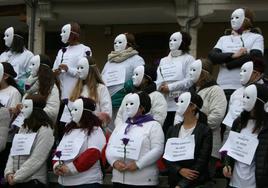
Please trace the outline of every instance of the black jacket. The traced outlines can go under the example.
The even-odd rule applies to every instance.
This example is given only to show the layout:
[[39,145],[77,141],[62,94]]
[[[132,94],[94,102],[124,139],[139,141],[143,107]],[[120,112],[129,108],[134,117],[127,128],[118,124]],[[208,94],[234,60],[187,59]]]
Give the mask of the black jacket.
[[[259,144],[258,145],[255,154],[255,166],[256,164],[255,172],[256,184],[257,188],[268,188],[268,122],[265,122],[265,125],[258,135]],[[240,117],[234,121],[232,128],[232,131],[238,132],[240,133],[242,129],[240,121]],[[233,170],[235,159],[232,158],[226,155],[224,159],[226,164],[231,166]]]
[[[208,180],[208,165],[211,154],[212,148],[212,132],[210,128],[205,124],[201,123],[198,122],[192,134],[196,135],[195,136],[195,148],[194,159],[175,162],[165,161],[169,172],[169,184],[173,186],[179,185],[182,188],[189,188],[203,183]],[[198,171],[200,173],[199,178],[193,181],[191,181],[183,177],[179,174],[179,170],[182,168],[187,168]],[[170,127],[167,133],[167,139],[174,137],[178,137],[179,132],[182,125],[183,124],[177,124],[177,125]]]

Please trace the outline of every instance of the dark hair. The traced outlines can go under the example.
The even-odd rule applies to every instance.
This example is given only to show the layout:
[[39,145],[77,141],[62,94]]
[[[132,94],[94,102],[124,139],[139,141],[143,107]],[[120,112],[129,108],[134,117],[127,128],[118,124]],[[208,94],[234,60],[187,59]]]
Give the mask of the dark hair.
[[56,78],[51,68],[51,62],[47,55],[39,55],[40,57],[40,66],[38,72],[39,89],[39,93],[45,97],[47,99],[52,90],[54,86],[54,84],[56,84],[60,92],[59,83]]
[[251,10],[247,8],[242,8],[244,9],[245,17],[243,24],[243,29],[249,29],[253,27],[254,15],[253,11],[251,11]]
[[80,34],[81,30],[80,29],[80,25],[76,22],[72,22],[70,23],[71,27],[71,31],[69,39],[69,41],[74,42],[78,41],[76,42],[78,42],[80,38]]
[[34,132],[37,132],[41,126],[45,126],[47,127],[50,126],[51,128],[53,123],[52,120],[51,120],[43,109],[46,105],[46,100],[43,96],[36,94],[34,95],[29,95],[25,98],[27,99],[31,99],[33,102],[33,110],[29,118],[25,119],[24,122],[23,127],[26,128],[26,127]]
[[142,114],[147,114],[151,109],[151,100],[149,96],[146,92],[142,91],[141,91],[137,93],[139,97],[140,101],[140,107],[143,107],[144,110]]
[[10,63],[4,62],[2,62],[2,63],[4,70],[4,74],[5,72],[8,76],[8,78],[6,80],[7,84],[12,86],[15,87],[22,95],[22,91],[19,88],[14,78],[15,77],[17,76],[16,72],[15,72],[13,67]]
[[[259,99],[257,99],[255,105],[253,109],[254,116],[255,116],[254,118],[256,121],[253,131],[253,133],[254,133],[261,130],[260,129],[264,126],[265,126],[265,123],[268,122],[268,114],[264,109],[264,103],[262,102],[267,102],[268,100],[268,95],[267,97],[268,89],[264,85],[258,84],[254,84],[257,88],[257,96]],[[248,120],[253,117],[251,117],[251,113],[244,110],[241,114],[241,127],[244,128],[247,126]],[[260,98],[262,100],[259,100]]]
[[65,129],[65,134],[68,134],[72,129],[76,129],[80,128],[87,132],[88,135],[90,135],[94,127],[101,127],[102,123],[100,119],[94,114],[92,112],[90,112],[95,110],[96,106],[95,102],[93,99],[80,97],[83,101],[84,108],[86,108],[90,110],[92,110],[90,111],[85,110],[83,110],[83,112],[78,126],[77,123],[72,121],[68,124],[67,125]]
[[207,118],[206,114],[204,114],[201,110],[201,109],[203,105],[203,101],[200,95],[196,94],[195,92],[191,92],[191,103],[195,105],[196,105],[196,110],[195,114],[198,114],[199,116],[198,121],[201,123],[207,124]]
[[21,34],[17,33],[19,34],[14,34],[13,41],[10,48],[11,52],[22,53],[23,53],[25,47],[25,43],[24,39]]
[[192,38],[191,38],[190,34],[189,34],[186,32],[180,31],[182,32],[180,32],[182,36],[182,40],[181,44],[179,48],[180,51],[181,49],[183,53],[187,53],[189,52]]
[[135,36],[131,33],[124,33],[126,37],[127,41],[127,45],[128,47],[132,47],[133,49],[137,49],[137,46],[135,40]]

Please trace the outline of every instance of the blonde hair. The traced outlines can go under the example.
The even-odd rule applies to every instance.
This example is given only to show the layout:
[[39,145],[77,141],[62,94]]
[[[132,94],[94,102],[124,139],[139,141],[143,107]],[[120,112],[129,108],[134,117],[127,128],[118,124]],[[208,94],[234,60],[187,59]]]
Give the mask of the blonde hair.
[[99,71],[97,67],[94,59],[90,57],[87,57],[88,62],[90,67],[89,70],[87,78],[84,80],[79,79],[75,87],[72,92],[70,99],[72,101],[73,101],[79,98],[81,95],[83,88],[84,85],[86,85],[88,90],[89,95],[88,97],[92,99],[97,103],[99,100],[98,91],[97,93],[98,84],[104,84]]

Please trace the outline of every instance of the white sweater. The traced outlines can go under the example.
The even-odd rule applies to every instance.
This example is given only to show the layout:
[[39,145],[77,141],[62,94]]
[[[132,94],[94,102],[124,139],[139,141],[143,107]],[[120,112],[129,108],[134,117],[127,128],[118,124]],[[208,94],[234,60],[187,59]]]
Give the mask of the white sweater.
[[[127,134],[130,136],[140,137],[142,139],[142,143],[140,152],[138,160],[135,161],[138,168],[135,172],[131,172],[125,171],[125,182],[123,182],[123,173],[122,173],[115,169],[113,169],[113,173],[112,182],[122,183],[132,185],[158,185],[158,170],[156,162],[161,156],[163,152],[164,146],[164,136],[161,125],[155,121],[145,122],[142,127],[134,125],[131,127]],[[118,158],[111,155],[111,146],[112,140],[120,135],[123,135],[127,124],[123,124],[117,125],[111,136],[108,144],[106,150],[106,156],[108,161],[112,166],[116,160],[123,160],[122,158]],[[126,162],[129,162],[130,160],[126,158]]]
[[[113,69],[121,70],[125,69],[126,73],[125,78],[125,82],[131,79],[132,79],[133,72],[136,67],[139,66],[144,65],[145,63],[142,57],[138,55],[135,55],[127,59],[122,62],[118,63],[111,62],[107,61],[101,73],[104,80],[105,80],[103,75],[105,75],[106,74],[108,70]],[[113,95],[124,87],[124,84],[118,84],[120,85],[110,86],[108,88],[111,96],[113,96]]]
[[[188,54],[183,54],[177,57],[172,57],[169,53],[169,55],[161,59],[157,71],[157,78],[156,82],[158,90],[161,85],[161,84],[166,82],[168,85],[169,91],[170,91],[168,95],[165,95],[168,107],[167,106],[167,111],[176,111],[176,104],[174,98],[180,96],[178,95],[184,91],[187,91],[192,85],[193,84],[190,78],[189,72],[191,63],[194,61],[194,57]],[[177,66],[172,69],[172,71],[176,70],[176,77],[171,80],[167,80],[169,72],[165,74],[163,66],[171,66],[169,67]]]
[[82,44],[77,44],[79,45],[70,46],[66,47],[66,52],[63,54],[62,50],[59,50],[57,55],[53,66],[53,70],[57,69],[58,68],[60,64],[65,64],[69,67],[67,72],[63,72],[59,75],[59,79],[61,83],[61,90],[62,92],[61,99],[64,99],[69,98],[72,91],[77,81],[77,64],[80,58],[85,57],[87,56],[86,52],[90,52],[91,55],[91,51],[89,47]]
[[[157,121],[162,127],[165,120],[167,113],[167,103],[164,97],[160,92],[156,91],[153,92],[149,94],[151,101],[151,109],[149,113],[150,114],[151,114],[156,121]],[[125,109],[126,98],[125,96],[117,113],[117,115],[115,121],[115,126],[118,124],[124,123],[127,119],[127,117]]]
[[0,103],[6,107],[8,108],[11,107],[17,107],[15,106],[21,102],[21,95],[19,91],[14,87],[10,85],[10,86],[7,87],[7,88],[0,90]]
[[10,51],[3,52],[0,56],[0,62],[6,62],[10,63],[13,67],[17,75],[16,79],[26,78],[25,75],[25,73],[29,72],[29,65],[30,59],[34,56],[32,52],[26,49],[23,49],[25,50],[21,53],[13,53]]

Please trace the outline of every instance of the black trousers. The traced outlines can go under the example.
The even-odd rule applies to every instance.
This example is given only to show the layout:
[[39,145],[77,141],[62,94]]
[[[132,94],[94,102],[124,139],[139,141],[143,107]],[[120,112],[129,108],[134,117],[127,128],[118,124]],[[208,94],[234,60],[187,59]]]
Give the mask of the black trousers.
[[14,186],[8,186],[11,188],[46,188],[46,185],[40,182],[39,180],[35,179],[33,180],[32,180],[28,182],[15,184]]
[[166,134],[170,126],[173,126],[174,122],[175,114],[177,112],[169,111],[171,112],[167,112],[167,115],[163,125],[163,131],[166,136]]
[[145,186],[147,185],[143,186],[130,185],[118,183],[113,183],[113,187],[116,188],[155,188],[158,186]]

